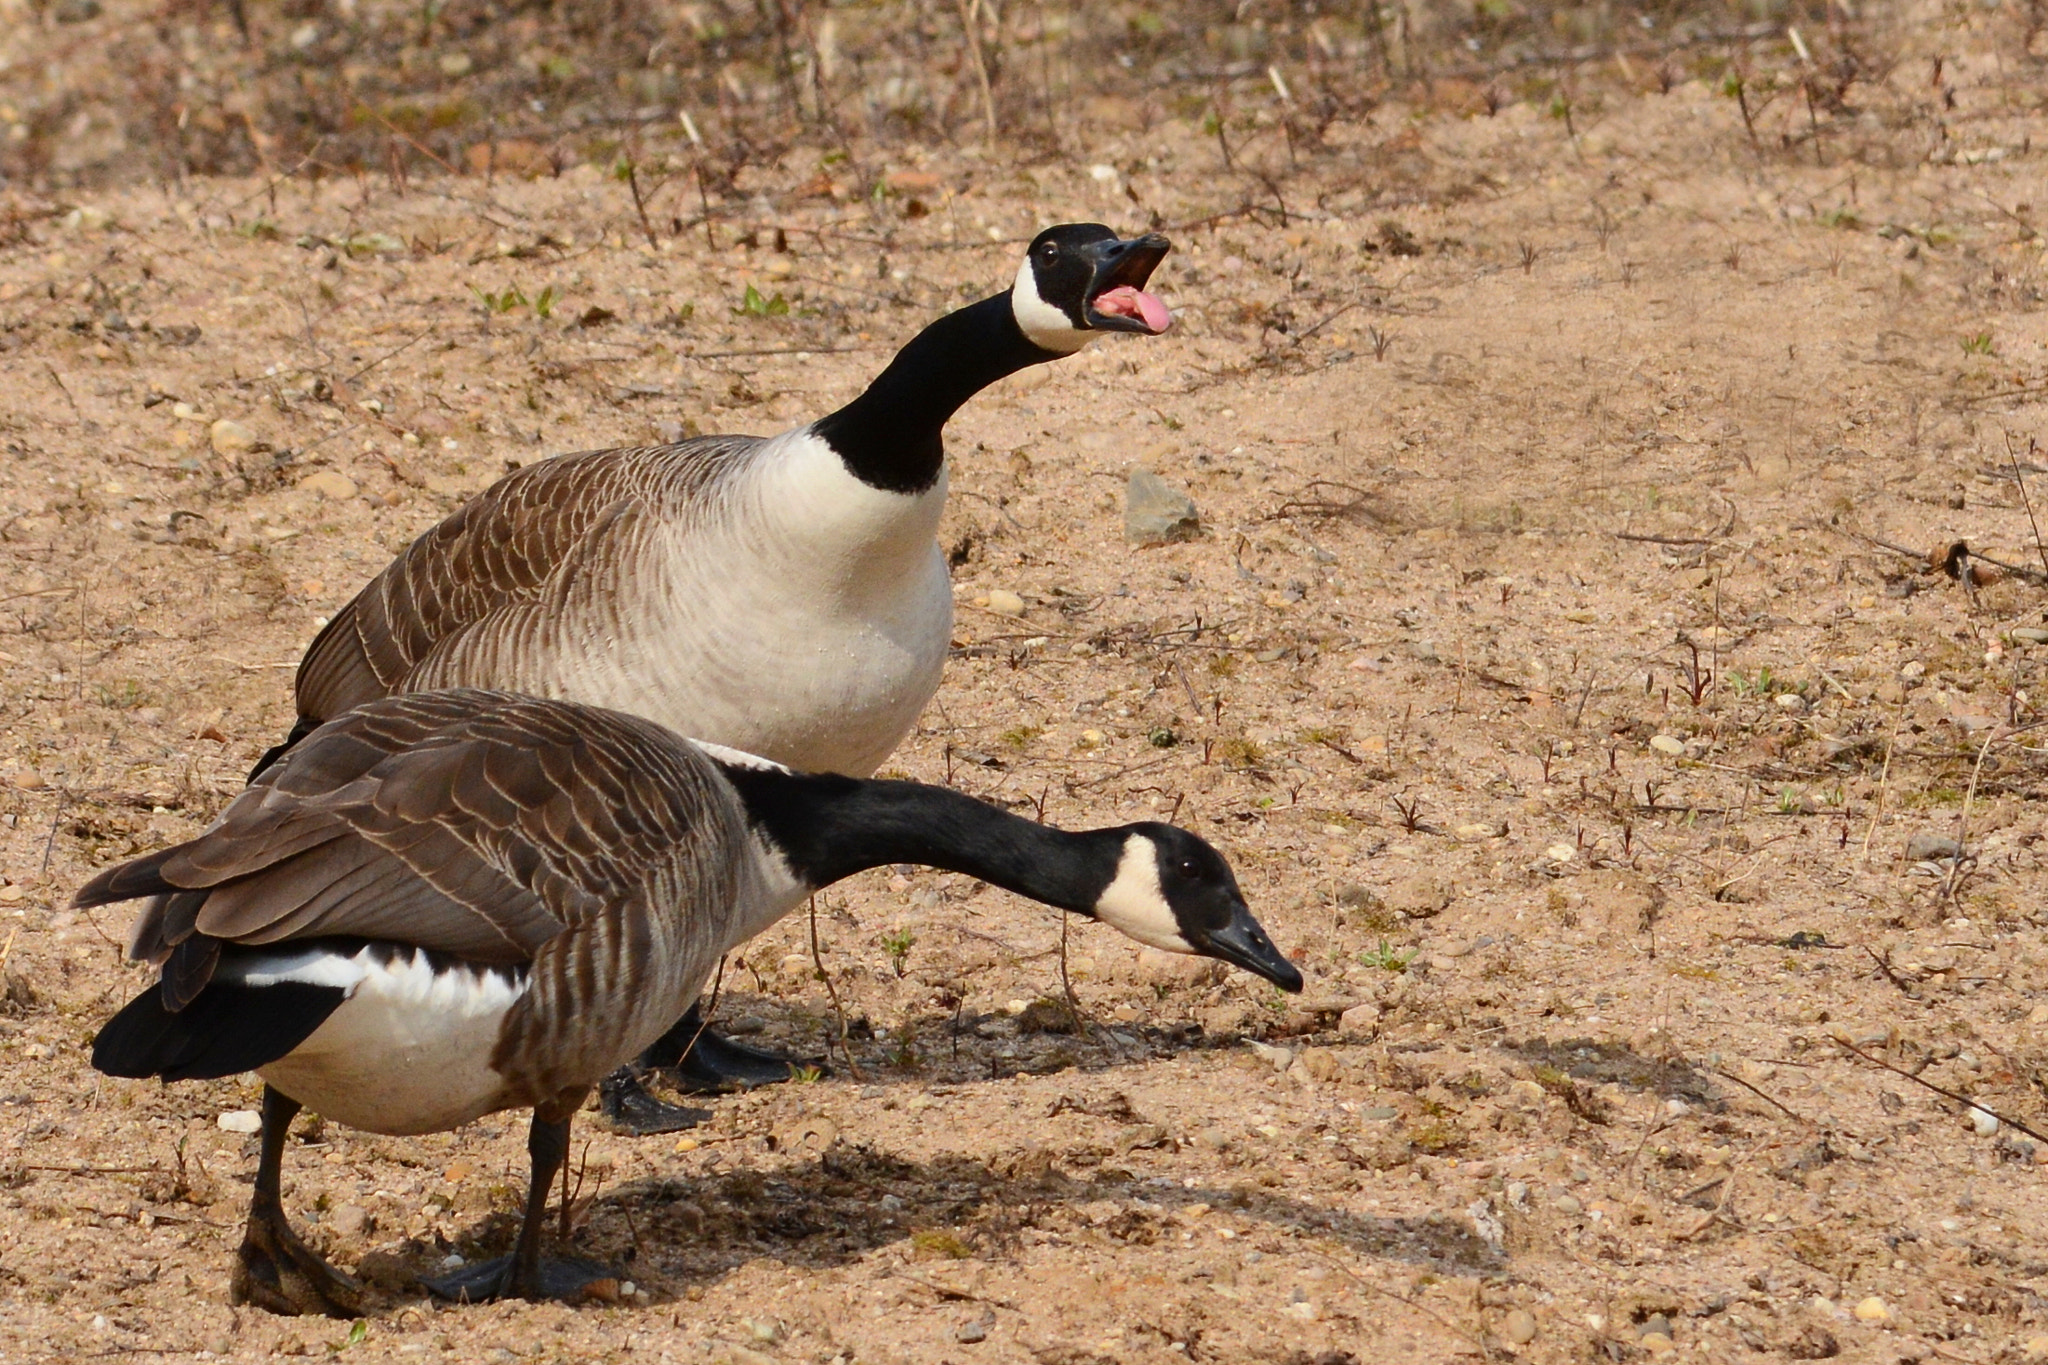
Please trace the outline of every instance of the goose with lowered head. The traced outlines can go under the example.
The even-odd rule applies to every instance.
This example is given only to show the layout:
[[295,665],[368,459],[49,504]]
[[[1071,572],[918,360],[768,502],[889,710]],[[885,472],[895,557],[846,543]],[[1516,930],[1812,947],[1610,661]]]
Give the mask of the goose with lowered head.
[[264,1078],[261,1155],[231,1296],[277,1312],[355,1313],[359,1288],[297,1238],[282,1208],[280,1174],[287,1127],[302,1104],[337,1122],[388,1135],[444,1131],[503,1108],[531,1108],[529,1196],[514,1251],[429,1285],[447,1297],[574,1296],[606,1268],[540,1257],[543,1203],[565,1155],[570,1119],[602,1077],[641,1051],[695,1000],[723,953],[779,919],[812,891],[867,867],[906,861],[950,869],[1107,924],[1158,948],[1219,958],[1296,991],[1303,981],[1250,914],[1227,862],[1195,834],[1150,822],[1072,833],[1037,824],[942,787],[805,773],[681,737],[639,717],[579,704],[460,688],[382,698],[320,726],[260,777],[198,838],[101,872],[76,895],[81,908],[147,896],[130,955],[161,965],[161,977],[118,1013],[94,1039],[93,1065],[112,1076],[202,1080],[253,1070]]

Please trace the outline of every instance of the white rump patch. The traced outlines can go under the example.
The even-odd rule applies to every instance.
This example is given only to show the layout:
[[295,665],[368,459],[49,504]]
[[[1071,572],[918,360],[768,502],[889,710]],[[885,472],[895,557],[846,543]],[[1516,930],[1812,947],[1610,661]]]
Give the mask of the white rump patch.
[[716,761],[731,767],[787,773],[794,771],[788,766],[763,757],[740,750],[702,740],[692,739],[690,743]]
[[1126,840],[1116,876],[1097,901],[1095,917],[1141,943],[1170,952],[1191,954],[1197,951],[1182,937],[1177,920],[1163,893],[1159,877],[1157,849],[1153,841],[1135,833]]
[[1074,354],[1091,342],[1097,334],[1093,331],[1076,328],[1073,322],[1063,311],[1044,300],[1038,292],[1031,259],[1027,258],[1019,269],[1011,294],[1013,315],[1027,339],[1040,348],[1065,354]]
[[489,1065],[507,1013],[528,988],[527,979],[464,964],[437,969],[423,951],[386,959],[377,949],[365,948],[351,955],[320,951],[285,953],[247,963],[239,978],[255,986],[294,981],[343,987],[350,994],[295,1051],[259,1070],[263,1078],[314,1111],[351,1127],[392,1135],[447,1131],[504,1105],[504,1079]]

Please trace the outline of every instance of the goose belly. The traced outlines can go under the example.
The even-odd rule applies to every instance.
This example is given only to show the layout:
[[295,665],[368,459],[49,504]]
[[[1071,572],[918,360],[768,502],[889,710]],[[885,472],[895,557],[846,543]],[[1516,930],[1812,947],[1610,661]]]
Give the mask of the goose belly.
[[357,953],[319,952],[252,967],[241,975],[253,985],[283,979],[343,986],[350,994],[297,1049],[258,1071],[264,1080],[319,1114],[358,1129],[396,1136],[448,1130],[516,1102],[490,1062],[507,1014],[528,988],[525,978],[462,964],[433,963],[425,953],[396,954],[365,947]]

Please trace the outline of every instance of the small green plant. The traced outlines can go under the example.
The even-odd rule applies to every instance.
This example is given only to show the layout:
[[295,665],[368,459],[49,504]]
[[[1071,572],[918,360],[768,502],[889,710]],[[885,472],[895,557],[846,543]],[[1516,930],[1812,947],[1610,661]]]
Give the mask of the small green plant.
[[1040,727],[1025,725],[1020,725],[1005,731],[998,736],[1002,743],[1014,749],[1022,750],[1043,733]]
[[510,285],[498,292],[485,291],[472,285],[472,289],[489,313],[496,315],[507,314],[520,307],[529,306],[530,302],[523,292],[517,286]]
[[1802,794],[1797,787],[1789,784],[1782,787],[1778,795],[1777,809],[1780,814],[1799,814],[1804,812],[1805,804]]
[[1731,671],[1729,675],[1730,684],[1739,696],[1752,697],[1770,696],[1781,690],[1797,690],[1786,688],[1776,679],[1768,666],[1763,666],[1754,675],[1748,677]]
[[1214,750],[1216,758],[1226,766],[1244,769],[1260,769],[1267,763],[1267,755],[1263,747],[1249,737],[1227,737],[1217,743]]
[[131,710],[149,704],[154,697],[138,680],[126,679],[114,684],[98,687],[98,698],[101,705],[114,709]]
[[1982,355],[1989,356],[1995,354],[1993,333],[1987,331],[1973,335],[1962,340],[1961,345],[1965,354]]
[[1220,653],[1211,657],[1207,665],[1210,675],[1219,678],[1231,678],[1237,671],[1237,661],[1235,655],[1228,653]]
[[537,317],[544,320],[552,316],[563,297],[562,292],[551,284],[542,288],[537,296],[529,297],[516,285],[508,284],[504,289],[494,292],[471,286],[473,292],[485,308],[488,314],[502,316],[521,308],[528,308]]
[[1179,741],[1177,736],[1171,728],[1159,727],[1148,732],[1147,741],[1153,748],[1168,749],[1175,747]]
[[1386,939],[1382,938],[1375,947],[1362,952],[1359,959],[1362,965],[1395,973],[1405,973],[1419,953],[1419,949],[1410,948],[1405,953],[1392,947]]
[[790,313],[790,305],[780,292],[764,297],[752,283],[747,283],[741,303],[733,310],[737,315],[751,317],[784,317]]
[[791,1067],[790,1081],[794,1084],[815,1084],[823,1077],[822,1067],[796,1065]]
[[972,1255],[972,1248],[961,1238],[952,1232],[935,1229],[926,1229],[913,1232],[911,1239],[912,1245],[919,1251],[949,1259],[965,1259]]
[[278,224],[267,217],[259,217],[238,229],[240,234],[252,240],[273,241],[281,239],[282,234]]
[[906,927],[884,933],[881,937],[881,943],[889,957],[896,976],[900,978],[904,975],[909,954],[916,941],[914,933]]
[[369,1327],[366,1320],[358,1319],[351,1323],[343,1340],[332,1345],[331,1349],[335,1354],[362,1344],[367,1341],[369,1334]]

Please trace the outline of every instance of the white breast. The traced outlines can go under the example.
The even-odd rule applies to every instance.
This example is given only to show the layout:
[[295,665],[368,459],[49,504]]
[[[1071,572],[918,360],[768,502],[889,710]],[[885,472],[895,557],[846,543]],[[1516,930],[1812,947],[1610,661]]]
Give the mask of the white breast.
[[233,973],[254,986],[288,979],[343,987],[350,994],[306,1041],[285,1057],[259,1070],[263,1078],[313,1111],[351,1127],[384,1134],[403,1135],[448,1130],[508,1104],[502,1079],[489,1065],[506,1014],[528,988],[524,978],[462,965],[436,969],[423,952],[390,958],[367,947],[351,956],[317,949],[255,961]]
[[563,643],[554,694],[638,713],[678,731],[806,769],[866,776],[897,746],[937,687],[951,637],[951,586],[935,535],[946,497],[946,479],[915,495],[878,490],[852,477],[832,448],[802,429],[770,442],[744,472],[717,488],[704,515],[664,526],[642,559],[620,582],[606,638]]

